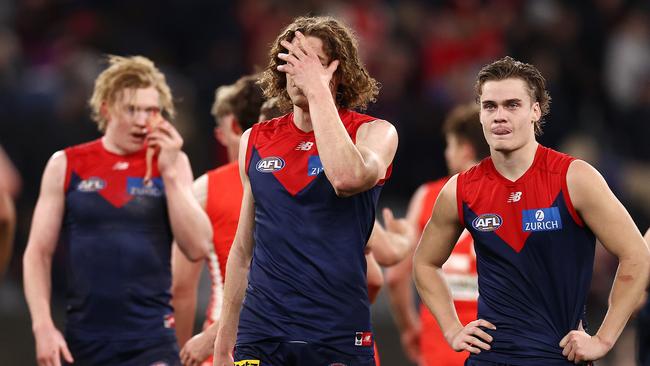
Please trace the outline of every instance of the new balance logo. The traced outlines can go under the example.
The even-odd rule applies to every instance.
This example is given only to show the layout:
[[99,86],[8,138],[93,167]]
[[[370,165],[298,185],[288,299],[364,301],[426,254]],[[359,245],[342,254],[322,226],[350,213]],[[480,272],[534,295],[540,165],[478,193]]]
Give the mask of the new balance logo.
[[520,201],[522,194],[522,192],[513,192],[511,193],[510,193],[507,203],[512,203]]
[[112,169],[115,170],[127,170],[129,167],[129,163],[125,161],[116,162]]
[[309,151],[315,143],[311,142],[305,141],[307,142],[303,142],[299,143],[295,150],[305,151]]

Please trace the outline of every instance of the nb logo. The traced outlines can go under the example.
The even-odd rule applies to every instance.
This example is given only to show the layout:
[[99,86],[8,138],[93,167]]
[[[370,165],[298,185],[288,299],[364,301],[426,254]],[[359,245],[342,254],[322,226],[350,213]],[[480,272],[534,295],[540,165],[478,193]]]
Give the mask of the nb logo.
[[373,342],[372,337],[372,333],[370,332],[356,332],[355,335],[355,346],[372,346]]
[[112,169],[115,170],[127,170],[129,167],[129,163],[125,161],[116,162]]
[[315,143],[307,141],[305,142],[300,142],[298,145],[294,150],[307,151],[311,150],[311,149],[314,144]]
[[510,193],[507,203],[519,202],[522,196],[522,192],[514,192]]

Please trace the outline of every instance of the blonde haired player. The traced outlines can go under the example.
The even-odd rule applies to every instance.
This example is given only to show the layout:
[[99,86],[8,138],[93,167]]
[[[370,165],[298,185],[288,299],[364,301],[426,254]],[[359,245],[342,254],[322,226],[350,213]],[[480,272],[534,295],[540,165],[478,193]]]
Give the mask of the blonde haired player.
[[[179,364],[179,356],[171,316],[170,293],[171,279],[170,262],[172,238],[176,239],[183,253],[192,260],[202,259],[207,253],[212,231],[207,217],[191,193],[192,174],[188,158],[180,149],[184,141],[171,123],[165,119],[152,129],[147,121],[162,114],[174,115],[172,96],[164,76],[149,59],[140,56],[128,57],[110,56],[109,67],[98,76],[90,102],[92,116],[103,136],[99,139],[56,152],[46,166],[24,257],[24,288],[32,319],[32,327],[36,343],[36,357],[39,365],[59,365],[61,359],[83,365],[116,364],[124,365]],[[54,326],[50,312],[50,279],[52,256],[60,237],[65,248],[68,278],[66,336]],[[146,157],[147,146],[159,152],[154,156],[150,182],[145,183]]]

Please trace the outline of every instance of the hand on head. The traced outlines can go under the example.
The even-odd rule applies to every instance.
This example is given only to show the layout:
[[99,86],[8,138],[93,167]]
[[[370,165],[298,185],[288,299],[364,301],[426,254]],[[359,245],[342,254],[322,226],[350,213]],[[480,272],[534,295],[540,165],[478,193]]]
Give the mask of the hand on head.
[[[323,86],[329,87],[333,77],[334,73],[337,69],[339,64],[339,60],[329,60],[323,59],[323,55],[319,55],[322,51],[322,41],[315,37],[305,37],[301,32],[296,31],[295,36],[292,42],[282,41],[281,45],[289,51],[288,53],[279,53],[278,57],[287,63],[286,64],[278,66],[278,70],[289,75],[294,84],[305,94],[314,87]],[[317,51],[315,48],[321,48]]]

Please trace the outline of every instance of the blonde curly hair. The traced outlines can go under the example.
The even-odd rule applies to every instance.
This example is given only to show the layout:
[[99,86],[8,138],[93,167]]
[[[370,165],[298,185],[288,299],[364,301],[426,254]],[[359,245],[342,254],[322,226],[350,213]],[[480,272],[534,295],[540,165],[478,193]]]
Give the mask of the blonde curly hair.
[[332,60],[339,60],[340,63],[334,75],[339,81],[335,96],[336,104],[343,108],[364,110],[370,102],[375,102],[379,89],[379,83],[368,74],[359,57],[357,49],[357,42],[351,30],[339,21],[331,17],[298,17],[288,26],[284,29],[273,43],[269,53],[269,62],[261,78],[260,83],[264,90],[264,95],[268,98],[277,98],[278,106],[283,113],[291,108],[292,104],[286,89],[286,78],[284,73],[277,70],[277,66],[286,63],[278,57],[278,53],[287,52],[281,44],[282,39],[291,42],[297,30],[305,35],[319,38],[323,43],[324,53]]
[[125,57],[113,55],[107,56],[109,67],[102,72],[96,79],[93,94],[88,102],[91,109],[91,118],[97,123],[98,128],[101,132],[105,131],[107,122],[106,117],[102,115],[101,110],[103,104],[111,105],[116,101],[118,96],[124,89],[131,88],[144,88],[153,87],[158,91],[160,100],[161,112],[165,113],[170,117],[175,117],[175,109],[172,94],[164,76],[150,59],[142,56],[137,56]]

